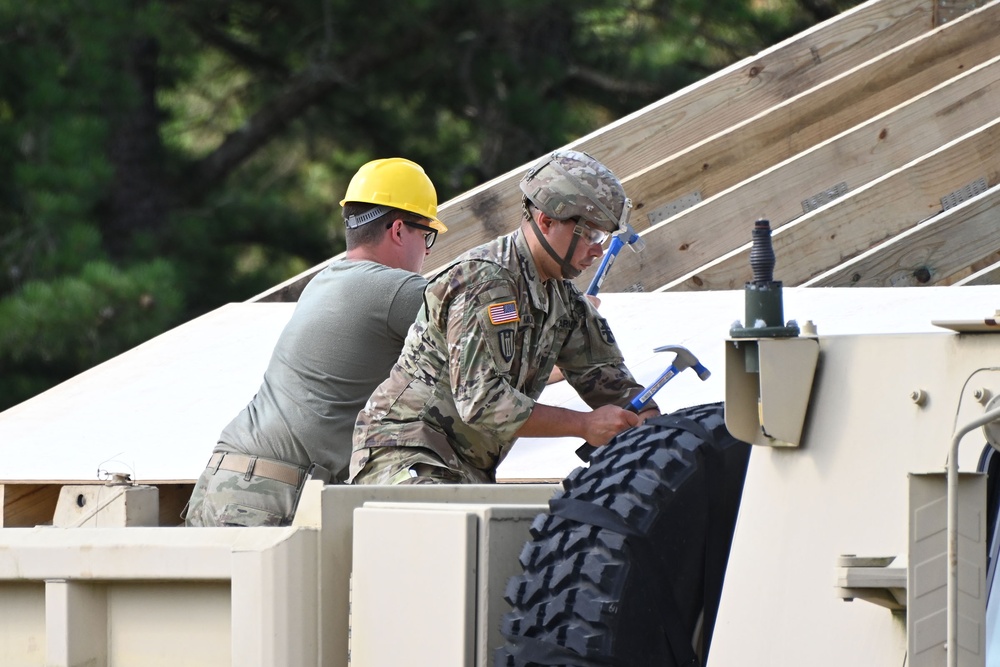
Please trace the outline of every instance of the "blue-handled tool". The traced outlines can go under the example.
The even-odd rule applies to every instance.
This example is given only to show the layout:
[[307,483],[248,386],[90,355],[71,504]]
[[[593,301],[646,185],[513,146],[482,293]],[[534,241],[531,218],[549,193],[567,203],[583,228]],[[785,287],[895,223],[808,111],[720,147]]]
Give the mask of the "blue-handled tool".
[[642,252],[646,242],[632,228],[630,224],[626,222],[622,230],[613,235],[608,249],[604,255],[595,275],[586,291],[586,295],[596,295],[603,283],[607,273],[623,246],[627,245],[635,252]]
[[[683,370],[689,368],[694,369],[700,379],[705,382],[711,374],[686,347],[672,345],[657,347],[653,352],[674,352],[676,356],[673,363],[651,384],[632,399],[626,409],[638,413],[646,409],[652,398],[666,383]],[[576,453],[581,460],[588,462],[596,447],[586,443],[577,449]]]

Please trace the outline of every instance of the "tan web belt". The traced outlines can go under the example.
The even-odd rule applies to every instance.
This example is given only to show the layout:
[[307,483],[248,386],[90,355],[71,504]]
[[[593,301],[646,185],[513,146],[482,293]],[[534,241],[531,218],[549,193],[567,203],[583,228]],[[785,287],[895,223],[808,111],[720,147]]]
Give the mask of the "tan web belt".
[[298,486],[306,469],[300,467],[258,457],[216,452],[211,457],[207,467],[211,469],[231,471],[244,474],[247,480],[253,475],[285,483],[294,486]]

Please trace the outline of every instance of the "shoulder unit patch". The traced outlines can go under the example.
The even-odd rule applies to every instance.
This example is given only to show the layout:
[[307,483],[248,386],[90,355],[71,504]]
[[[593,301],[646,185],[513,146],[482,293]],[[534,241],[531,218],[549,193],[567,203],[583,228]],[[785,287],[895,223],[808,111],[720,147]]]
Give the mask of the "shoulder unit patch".
[[497,332],[499,344],[499,348],[501,355],[506,363],[510,363],[514,355],[514,330],[510,329],[504,329]]
[[615,344],[616,340],[610,327],[605,318],[599,318],[599,329],[602,339],[608,344]]

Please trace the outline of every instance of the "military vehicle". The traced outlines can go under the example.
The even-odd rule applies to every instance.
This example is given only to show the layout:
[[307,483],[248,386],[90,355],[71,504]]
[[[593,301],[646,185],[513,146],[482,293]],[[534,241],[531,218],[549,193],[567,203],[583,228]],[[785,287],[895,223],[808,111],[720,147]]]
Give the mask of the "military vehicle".
[[[183,529],[177,518],[221,428],[252,396],[278,333],[315,268],[245,303],[232,304],[177,328],[0,415],[4,455],[0,541],[0,665],[465,665],[1000,665],[996,584],[1000,378],[1000,239],[995,206],[1000,178],[1000,3],[872,0],[573,143],[612,167],[637,205],[631,222],[645,249],[621,254],[601,286],[602,308],[637,378],[649,386],[671,361],[654,349],[681,345],[713,374],[680,372],[655,397],[667,415],[623,434],[581,461],[578,442],[523,439],[504,461],[497,485],[362,487],[309,484],[292,527]],[[462,251],[516,225],[517,183],[527,164],[443,205],[440,215],[450,225],[425,267],[432,273]],[[547,387],[542,401],[574,408],[583,404],[564,383]]]

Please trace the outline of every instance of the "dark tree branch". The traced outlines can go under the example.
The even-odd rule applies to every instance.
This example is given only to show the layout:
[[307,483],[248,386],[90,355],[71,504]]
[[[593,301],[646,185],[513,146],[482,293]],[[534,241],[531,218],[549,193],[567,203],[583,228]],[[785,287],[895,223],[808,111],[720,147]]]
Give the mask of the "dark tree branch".
[[288,67],[281,61],[260,52],[243,43],[238,41],[225,32],[189,17],[184,20],[192,31],[208,44],[224,52],[235,60],[252,69],[266,71],[278,76],[285,77],[289,75]]
[[832,18],[842,11],[837,7],[837,3],[829,0],[799,0],[800,6],[805,10],[810,13],[813,22],[818,23]]
[[567,77],[572,80],[577,80],[608,93],[636,95],[646,97],[659,93],[659,89],[653,84],[641,82],[622,80],[595,70],[575,65],[569,65],[567,72]]
[[199,197],[214,187],[258,149],[265,145],[307,109],[340,87],[347,86],[348,82],[339,72],[327,67],[312,67],[302,72],[288,86],[254,114],[244,126],[228,135],[217,149],[197,163],[194,168],[197,173],[195,197]]
[[137,94],[138,103],[133,107],[108,109],[115,129],[109,136],[108,155],[115,170],[115,175],[106,199],[107,215],[102,219],[105,244],[114,256],[120,256],[127,252],[128,245],[137,233],[144,231],[158,232],[166,222],[170,198],[161,169],[163,151],[158,132],[160,119],[155,99],[158,73],[156,62],[160,47],[155,40],[140,37],[125,45],[123,51],[123,73],[130,79]]

